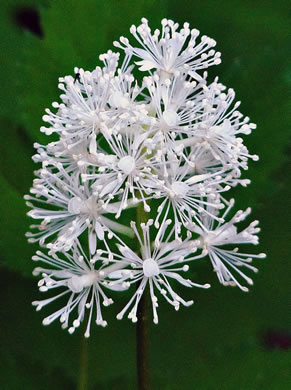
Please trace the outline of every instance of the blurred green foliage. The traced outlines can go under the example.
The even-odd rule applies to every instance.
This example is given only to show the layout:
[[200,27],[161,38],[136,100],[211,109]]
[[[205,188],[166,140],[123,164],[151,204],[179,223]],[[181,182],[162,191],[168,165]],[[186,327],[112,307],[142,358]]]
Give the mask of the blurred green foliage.
[[[290,206],[290,169],[288,156],[291,70],[290,61],[290,1],[211,0],[199,1],[145,0],[134,2],[127,0],[72,0],[9,0],[1,5],[1,22],[2,52],[0,121],[2,126],[2,137],[0,145],[1,166],[1,259],[2,289],[0,319],[0,360],[2,389],[73,389],[78,382],[83,329],[72,336],[61,330],[58,323],[46,328],[41,325],[42,314],[35,313],[30,304],[38,295],[35,281],[30,278],[33,265],[30,258],[36,248],[27,244],[24,235],[30,222],[26,217],[23,194],[29,190],[35,168],[31,160],[33,142],[47,142],[47,137],[39,132],[43,110],[58,98],[57,81],[59,76],[73,73],[74,66],[92,69],[99,63],[98,56],[108,49],[113,49],[112,42],[121,35],[127,36],[131,23],[138,24],[141,17],[146,16],[154,29],[165,16],[181,23],[186,21],[218,41],[218,50],[222,51],[223,64],[209,71],[211,76],[219,74],[222,82],[235,89],[238,99],[243,101],[241,108],[259,127],[246,141],[251,152],[261,155],[260,163],[250,164],[248,175],[254,183],[246,189],[235,189],[231,194],[237,198],[240,207],[253,206],[255,217],[261,220],[262,231],[259,251],[267,251],[268,259],[256,261],[260,270],[251,293],[245,294],[240,291],[219,286],[207,263],[197,267],[197,279],[202,282],[210,280],[213,288],[208,291],[183,291],[184,295],[195,296],[196,304],[177,313],[161,301],[160,324],[151,328],[151,358],[154,389],[243,390],[289,390],[291,386],[290,351],[268,349],[263,342],[264,333],[269,329],[277,329],[290,335],[291,315],[286,299],[290,293]],[[135,326],[127,321],[117,322],[113,316],[129,297],[125,296],[115,298],[116,304],[107,314],[109,325],[106,329],[94,328],[89,343],[89,389],[133,389],[135,385]],[[30,6],[39,11],[43,37],[39,37],[17,23],[17,11]]]

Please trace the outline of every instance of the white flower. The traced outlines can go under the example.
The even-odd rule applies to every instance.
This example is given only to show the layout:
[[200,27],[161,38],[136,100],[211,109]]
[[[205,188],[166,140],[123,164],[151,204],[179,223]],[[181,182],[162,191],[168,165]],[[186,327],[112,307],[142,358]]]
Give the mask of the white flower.
[[87,172],[85,167],[84,169],[84,161],[86,161],[86,164],[98,164],[99,162],[96,156],[88,150],[88,140],[84,139],[72,144],[67,142],[66,137],[62,136],[59,141],[51,142],[46,145],[41,145],[35,142],[34,146],[37,150],[37,152],[33,157],[33,161],[37,163],[42,163],[43,167],[55,167],[57,163],[65,170],[67,174],[78,174]]
[[[49,265],[49,268],[38,267],[34,269],[33,275],[37,276],[41,274],[42,278],[38,283],[39,289],[42,292],[54,291],[56,289],[62,291],[46,299],[32,302],[37,311],[52,302],[62,297],[68,297],[67,303],[60,309],[51,314],[43,320],[43,325],[48,325],[59,318],[63,329],[68,328],[69,333],[73,333],[83,320],[88,317],[85,337],[89,337],[92,318],[95,314],[97,325],[106,326],[107,322],[103,318],[101,310],[101,305],[108,306],[113,303],[112,299],[107,297],[103,290],[105,287],[109,288],[104,281],[105,273],[102,271],[103,267],[101,260],[106,260],[106,253],[98,255],[98,262],[96,259],[88,259],[80,247],[75,246],[70,253],[66,252],[61,255],[48,256],[40,251],[33,257],[33,261],[40,261]],[[95,264],[100,264],[99,269],[95,269]],[[76,312],[74,321],[72,321],[73,312]]]
[[257,162],[258,155],[250,155],[241,137],[237,137],[238,134],[250,134],[252,130],[256,128],[255,124],[249,123],[249,118],[242,115],[237,109],[241,102],[235,103],[231,108],[235,95],[233,89],[229,89],[226,94],[223,92],[226,87],[216,81],[208,87],[204,86],[204,94],[203,103],[204,114],[200,116],[200,120],[195,122],[191,129],[195,136],[191,136],[178,142],[185,147],[192,147],[193,159],[195,163],[195,155],[200,151],[201,147],[206,151],[211,152],[214,158],[221,166],[230,168],[236,171],[236,175],[240,175],[240,169],[247,169],[247,160],[250,158]]
[[150,96],[148,100],[150,107],[150,112],[154,119],[150,128],[153,135],[153,143],[159,142],[164,152],[170,149],[176,151],[176,147],[179,147],[178,140],[196,135],[191,129],[193,127],[192,122],[196,123],[204,113],[204,108],[202,102],[204,95],[201,91],[201,83],[197,84],[196,81],[191,81],[187,80],[186,76],[175,75],[162,81],[162,78],[155,74],[153,77],[144,77],[144,83],[148,91]]
[[[28,232],[29,242],[35,242],[39,240],[42,246],[49,237],[54,237],[54,242],[45,245],[53,251],[69,250],[77,239],[84,231],[88,230],[88,234],[90,253],[94,254],[96,249],[97,239],[104,241],[107,246],[105,232],[112,236],[114,234],[112,230],[131,235],[131,229],[107,218],[102,214],[111,213],[116,213],[120,206],[119,202],[105,206],[104,200],[99,198],[86,183],[80,186],[78,176],[69,176],[59,163],[57,165],[58,171],[53,171],[46,169],[41,169],[39,174],[40,178],[34,180],[34,186],[30,189],[33,195],[26,195],[27,205],[33,209],[27,213],[31,218],[43,220],[40,225],[32,225],[31,229],[37,229],[37,232]],[[62,178],[57,177],[59,172]],[[39,203],[39,207],[34,205]]]
[[67,142],[74,143],[84,139],[91,134],[100,132],[106,119],[106,111],[108,107],[109,98],[111,94],[111,83],[117,69],[119,54],[110,52],[100,56],[105,64],[103,68],[97,67],[91,72],[79,68],[75,68],[75,73],[79,75],[76,79],[71,76],[66,76],[59,79],[59,88],[64,92],[61,96],[62,104],[55,102],[51,105],[58,110],[56,114],[52,113],[49,109],[46,109],[46,115],[43,116],[43,120],[51,125],[49,128],[41,127],[41,131],[48,135],[56,133],[67,138]]
[[197,70],[206,68],[212,65],[219,64],[221,61],[219,53],[212,49],[216,44],[214,40],[206,36],[202,36],[201,42],[197,44],[196,40],[199,34],[197,29],[189,30],[189,23],[184,23],[183,28],[177,32],[179,25],[171,20],[162,19],[162,31],[157,29],[152,33],[147,20],[142,17],[142,24],[136,28],[134,25],[129,29],[131,33],[142,47],[142,49],[134,47],[130,44],[127,38],[121,37],[120,42],[114,42],[115,46],[124,50],[127,56],[129,61],[132,55],[142,59],[136,63],[141,71],[148,71],[156,69],[166,74],[172,74],[177,71],[186,72],[191,71],[196,74]]
[[[209,284],[202,285],[193,282],[189,279],[186,279],[180,275],[180,272],[185,272],[189,270],[189,265],[180,265],[189,254],[189,245],[175,241],[169,241],[172,235],[173,228],[166,238],[165,233],[172,221],[166,221],[158,233],[161,242],[155,240],[154,248],[152,248],[149,230],[154,220],[148,220],[147,224],[141,223],[142,237],[138,233],[135,222],[131,221],[131,225],[134,230],[140,245],[140,255],[135,254],[129,247],[122,244],[118,246],[121,253],[117,261],[122,262],[127,265],[132,269],[130,273],[115,273],[109,274],[109,278],[116,278],[119,284],[123,282],[123,287],[128,287],[132,284],[139,282],[137,289],[128,303],[121,312],[117,315],[117,319],[122,319],[126,311],[132,306],[128,316],[133,322],[137,322],[137,308],[142,295],[147,285],[149,286],[151,301],[152,301],[153,319],[154,323],[158,323],[157,306],[158,308],[158,299],[155,293],[155,289],[178,311],[180,304],[187,306],[193,305],[193,301],[186,301],[175,292],[168,281],[172,279],[187,287],[191,287],[210,288]],[[114,281],[108,285],[113,287],[116,282]]]
[[[171,209],[174,215],[175,239],[179,239],[181,231],[181,226],[186,226],[191,225],[197,221],[199,222],[199,217],[200,213],[206,213],[210,214],[212,218],[217,219],[216,213],[213,211],[225,207],[220,198],[220,193],[229,189],[228,185],[223,186],[225,179],[217,173],[210,173],[199,175],[192,175],[190,167],[186,164],[182,165],[181,160],[179,160],[164,163],[157,178],[151,181],[149,179],[148,184],[153,190],[153,198],[162,200],[158,207],[154,225],[158,228],[160,224],[160,220],[162,220],[161,224],[163,225],[167,218]],[[205,206],[212,206],[211,213]]]
[[[258,244],[258,236],[256,235],[260,230],[257,226],[259,221],[254,221],[246,228],[239,232],[235,224],[244,220],[250,214],[251,210],[249,207],[246,211],[239,210],[235,214],[229,221],[224,223],[220,222],[216,223],[207,215],[202,216],[201,227],[195,226],[193,230],[200,235],[199,241],[200,245],[203,250],[204,255],[208,254],[210,258],[211,262],[220,282],[224,285],[237,286],[244,291],[248,291],[248,288],[242,285],[233,273],[234,272],[247,282],[251,286],[253,283],[252,279],[243,273],[240,269],[242,267],[256,272],[259,270],[250,264],[253,258],[265,258],[265,253],[255,254],[240,253],[237,247],[231,250],[220,248],[224,245],[235,244]],[[234,204],[233,198],[229,204],[222,217],[224,219],[230,211]]]
[[92,159],[86,163],[89,166],[96,167],[97,170],[86,174],[82,174],[82,182],[92,181],[91,185],[94,190],[102,198],[105,196],[109,198],[105,205],[116,196],[120,195],[120,206],[116,211],[116,218],[120,217],[122,211],[129,206],[130,201],[136,204],[140,201],[143,201],[145,210],[150,212],[150,208],[146,201],[144,194],[148,194],[150,189],[146,188],[143,183],[145,179],[152,176],[156,170],[157,161],[155,156],[152,156],[151,142],[149,140],[149,133],[138,126],[133,126],[131,130],[126,134],[115,133],[104,136],[113,154],[108,154],[105,152],[98,152],[94,154],[96,158],[97,164],[92,163]]

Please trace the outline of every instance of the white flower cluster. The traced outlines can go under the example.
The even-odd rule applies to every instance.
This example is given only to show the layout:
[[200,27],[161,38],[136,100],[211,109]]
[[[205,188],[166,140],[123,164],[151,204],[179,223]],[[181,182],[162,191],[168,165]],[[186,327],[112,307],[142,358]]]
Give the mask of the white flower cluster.
[[[29,242],[37,242],[49,251],[38,251],[33,260],[48,264],[48,268],[37,267],[33,273],[42,275],[38,288],[43,292],[56,289],[62,291],[44,300],[32,302],[38,309],[59,298],[67,296],[66,305],[43,320],[44,325],[58,319],[71,334],[86,316],[88,320],[85,336],[89,336],[92,317],[96,315],[96,324],[106,326],[100,306],[107,306],[113,302],[104,291],[124,291],[135,285],[133,296],[116,318],[121,319],[127,311],[132,322],[137,322],[137,306],[147,286],[151,298],[154,323],[158,322],[158,293],[178,311],[180,305],[189,306],[194,301],[186,301],[172,288],[177,282],[187,287],[209,288],[209,284],[198,284],[184,277],[193,261],[202,258],[209,259],[221,283],[248,290],[244,284],[252,285],[252,280],[241,269],[257,271],[250,263],[253,258],[264,258],[264,254],[246,254],[228,246],[247,243],[258,244],[258,221],[238,232],[236,225],[250,213],[250,209],[236,212],[228,221],[234,201],[225,199],[225,193],[237,184],[245,186],[251,181],[241,178],[241,172],[247,169],[248,159],[257,160],[258,156],[249,154],[241,136],[249,134],[256,126],[238,111],[239,102],[234,103],[235,92],[221,84],[217,78],[207,84],[207,72],[201,70],[220,63],[220,54],[214,50],[215,41],[207,36],[198,39],[199,31],[185,23],[182,29],[171,20],[162,19],[162,29],[152,32],[146,19],[142,19],[142,25],[129,29],[140,47],[134,46],[124,37],[113,44],[124,51],[123,62],[119,65],[119,54],[109,51],[99,57],[104,65],[90,72],[75,67],[75,77],[69,76],[59,79],[61,103],[53,102],[54,111],[47,109],[43,119],[48,125],[40,130],[47,135],[54,135],[55,140],[47,145],[34,144],[37,152],[33,159],[41,164],[30,192],[25,198],[30,209],[28,215],[41,223],[32,226],[27,234]],[[131,221],[134,210],[149,217],[139,221]],[[136,69],[134,64],[138,65],[140,79],[135,78]],[[130,65],[132,57],[139,60]],[[76,318],[71,319],[73,310]]]

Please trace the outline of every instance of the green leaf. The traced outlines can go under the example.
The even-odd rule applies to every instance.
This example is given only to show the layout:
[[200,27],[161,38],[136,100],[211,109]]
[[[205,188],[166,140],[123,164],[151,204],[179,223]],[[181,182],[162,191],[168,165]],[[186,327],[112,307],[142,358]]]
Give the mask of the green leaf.
[[[8,120],[1,120],[1,126],[3,133],[3,137],[0,146],[0,172],[12,188],[16,190],[21,194],[27,193],[32,182],[33,178],[33,171],[36,167],[31,158],[34,153],[32,142],[28,137],[24,129],[17,126]],[[22,200],[22,209],[24,208],[24,204]]]
[[0,13],[1,22],[0,27],[1,42],[3,54],[1,58],[1,85],[0,94],[2,103],[0,107],[0,116],[2,117],[9,118],[19,125],[21,123],[18,103],[23,98],[19,85],[23,75],[23,46],[24,42],[32,34],[18,26],[16,15],[18,11],[27,7],[37,9],[48,4],[48,0],[7,0],[1,4]]

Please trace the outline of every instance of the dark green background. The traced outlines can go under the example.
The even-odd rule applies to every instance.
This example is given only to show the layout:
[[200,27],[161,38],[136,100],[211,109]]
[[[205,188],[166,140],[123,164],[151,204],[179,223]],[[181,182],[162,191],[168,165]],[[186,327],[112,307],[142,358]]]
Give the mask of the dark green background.
[[[287,349],[276,347],[276,341],[267,335],[274,332],[290,346],[291,313],[290,264],[291,260],[290,207],[290,164],[289,129],[291,68],[290,63],[290,1],[215,0],[195,1],[134,1],[95,0],[61,1],[53,0],[9,1],[1,4],[1,104],[0,109],[1,131],[0,153],[1,159],[1,218],[0,379],[2,390],[27,389],[75,389],[79,381],[81,355],[88,347],[89,389],[135,389],[135,326],[128,321],[117,322],[113,316],[126,302],[128,295],[116,296],[114,308],[103,311],[110,325],[104,329],[93,327],[91,338],[86,346],[82,340],[83,329],[72,336],[61,330],[59,323],[43,328],[41,320],[47,312],[35,313],[30,302],[39,297],[35,281],[31,277],[32,264],[30,258],[36,248],[27,244],[23,236],[30,222],[25,216],[23,194],[28,192],[35,167],[31,160],[33,142],[49,142],[39,131],[44,108],[58,98],[57,77],[73,73],[74,65],[91,70],[98,64],[98,55],[109,49],[113,49],[112,42],[121,35],[128,36],[131,23],[139,24],[141,16],[146,16],[155,29],[163,17],[169,17],[181,23],[185,21],[216,40],[224,62],[210,71],[210,76],[219,75],[222,82],[236,90],[238,100],[242,100],[241,109],[259,128],[245,141],[251,152],[261,155],[259,163],[251,163],[247,175],[253,182],[247,189],[237,188],[231,192],[238,200],[238,207],[253,207],[253,219],[260,219],[262,228],[260,246],[251,250],[268,253],[267,259],[255,261],[261,272],[254,277],[255,285],[247,295],[236,289],[220,287],[207,260],[194,268],[196,281],[211,281],[212,288],[206,291],[182,289],[185,297],[195,296],[195,305],[176,312],[160,299],[160,324],[151,328],[151,356],[153,388],[157,390],[191,389],[200,390],[256,390],[290,390],[291,354]],[[40,20],[43,33],[42,38],[18,25],[16,15],[20,9],[30,5],[40,12]]]

